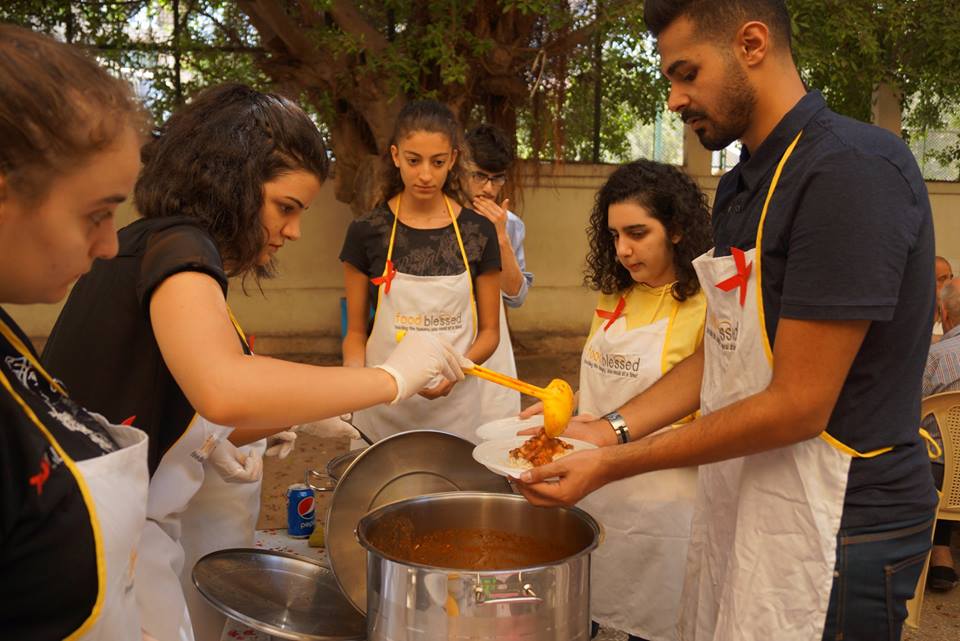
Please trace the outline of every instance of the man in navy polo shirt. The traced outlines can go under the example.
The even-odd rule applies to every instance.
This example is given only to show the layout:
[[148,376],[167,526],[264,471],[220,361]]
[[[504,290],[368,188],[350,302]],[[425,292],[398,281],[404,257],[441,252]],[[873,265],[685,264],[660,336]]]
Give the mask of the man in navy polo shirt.
[[[925,451],[918,434],[921,377],[929,344],[934,304],[934,242],[929,200],[918,166],[905,144],[892,133],[831,113],[819,92],[806,90],[792,58],[790,19],[783,0],[645,0],[645,21],[657,39],[662,71],[672,83],[668,106],[682,117],[708,149],[720,150],[739,138],[743,145],[742,161],[719,182],[713,214],[715,249],[694,262],[709,304],[703,347],[653,386],[603,420],[572,426],[570,434],[610,446],[575,454],[526,473],[521,490],[535,504],[572,503],[607,482],[653,470],[690,465],[701,465],[680,629],[682,639],[809,641],[813,639],[869,640],[898,637],[930,543],[935,497]],[[703,417],[684,426],[641,439],[700,407]]]

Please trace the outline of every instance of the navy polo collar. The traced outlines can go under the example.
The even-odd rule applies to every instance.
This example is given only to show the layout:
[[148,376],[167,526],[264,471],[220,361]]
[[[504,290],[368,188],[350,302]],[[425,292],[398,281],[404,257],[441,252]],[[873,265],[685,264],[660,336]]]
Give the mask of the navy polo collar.
[[754,190],[772,170],[780,160],[787,148],[796,136],[818,112],[827,107],[820,92],[815,90],[807,93],[783,118],[760,145],[754,154],[744,147],[741,153],[741,159],[738,166],[740,179],[746,190]]

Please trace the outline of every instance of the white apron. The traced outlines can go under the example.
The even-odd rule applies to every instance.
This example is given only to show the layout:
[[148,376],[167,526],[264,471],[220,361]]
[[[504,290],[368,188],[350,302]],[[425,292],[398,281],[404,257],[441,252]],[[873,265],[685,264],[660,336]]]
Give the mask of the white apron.
[[[219,626],[222,630],[224,619],[205,603],[192,610],[189,606],[203,601],[192,586],[191,575],[193,563],[206,552],[243,543],[250,546],[259,509],[260,482],[231,484],[223,481],[212,467],[193,458],[192,452],[201,448],[208,438],[226,439],[234,429],[212,423],[197,413],[185,432],[165,454],[151,479],[147,504],[147,519],[137,572],[136,591],[142,614],[144,630],[158,641],[206,641],[208,637],[194,634],[193,611],[198,612],[198,631],[205,635]],[[245,453],[254,448],[265,448],[265,439],[241,448]],[[232,321],[243,344],[247,346],[245,336],[228,308]],[[185,591],[184,585],[190,585],[191,591]],[[219,639],[220,631],[216,631],[214,639]],[[256,510],[249,514],[252,505]]]
[[191,453],[200,448],[209,437],[226,438],[232,430],[208,421],[196,414],[188,429],[163,456],[150,482],[147,504],[147,516],[137,568],[136,585],[137,600],[140,607],[144,630],[158,641],[193,641],[195,637],[180,578],[185,569],[185,554],[181,542],[183,531],[181,516],[204,482],[205,465],[192,457]]
[[[202,484],[181,515],[181,543],[184,550],[184,563],[180,579],[196,639],[200,641],[220,639],[227,617],[212,606],[198,591],[192,581],[192,570],[197,561],[208,553],[223,549],[253,546],[256,524],[259,514],[262,479],[245,483],[228,483],[210,464],[206,462]],[[266,438],[238,448],[245,455],[256,454],[262,457],[266,449]],[[253,355],[252,347],[231,311],[231,319],[248,352]]]
[[[653,472],[613,482],[588,495],[578,504],[601,523],[605,532],[604,540],[591,556],[591,617],[597,622],[652,641],[675,641],[680,600],[697,480],[697,468],[681,468]],[[670,317],[629,330],[626,315],[617,314],[595,332],[584,348],[580,367],[579,412],[600,416],[613,411],[649,387],[663,375],[665,366],[663,359],[679,305],[671,296],[674,307]]]
[[[521,394],[515,390],[484,380],[479,380],[481,391],[481,417],[478,424],[483,424],[496,420],[516,416],[521,411]],[[499,343],[494,353],[485,361],[484,366],[494,371],[516,378],[517,370],[503,300],[501,295],[499,314]]]
[[[681,638],[687,641],[820,641],[823,632],[836,559],[836,543],[852,455],[873,456],[889,449],[859,455],[825,433],[802,442],[754,455],[701,466],[683,599]],[[705,415],[766,388],[772,377],[772,352],[763,317],[761,254],[763,228],[770,202],[784,166],[800,138],[799,134],[780,159],[763,207],[754,249],[744,252],[732,247],[732,256],[714,257],[712,250],[693,261],[707,299],[707,322],[704,339],[705,360],[701,394],[701,411]]]
[[[254,546],[255,528],[259,514],[262,479],[247,483],[227,483],[210,464],[205,464],[203,482],[181,516],[181,542],[184,552],[183,570],[180,579],[196,639],[201,641],[209,639],[219,640],[227,618],[212,606],[198,591],[192,581],[192,570],[197,561],[206,554],[223,549]],[[266,448],[266,440],[263,439],[239,448],[240,452],[249,455],[254,452],[262,456]]]
[[[476,336],[476,314],[471,273],[457,222],[449,201],[444,197],[466,270],[457,275],[443,276],[417,276],[396,271],[391,261],[400,206],[395,216],[383,276],[371,280],[378,285],[378,303],[372,331],[366,345],[366,365],[371,366],[383,363],[396,347],[399,332],[429,331],[446,340],[463,354],[468,350]],[[416,429],[441,429],[476,443],[475,429],[480,423],[480,380],[474,377],[468,377],[455,385],[448,396],[432,400],[417,395],[393,405],[379,405],[354,413],[354,423],[375,442],[396,433]]]
[[95,458],[75,462],[93,500],[106,569],[105,591],[101,614],[92,627],[79,638],[85,641],[114,641],[124,639],[139,639],[141,635],[141,621],[134,590],[134,572],[142,530],[145,523],[148,480],[147,457],[147,434],[134,427],[110,424],[101,416],[91,413],[110,433],[121,449]]
[[[134,592],[134,572],[145,519],[148,481],[147,450],[147,435],[137,428],[111,424],[99,414],[89,412],[113,437],[120,449],[83,461],[73,461],[34,414],[31,419],[47,437],[53,448],[71,471],[79,486],[91,518],[97,550],[97,569],[104,567],[97,599],[92,614],[68,640],[111,641],[141,638],[141,619]],[[68,396],[59,383],[51,377],[14,332],[0,321],[0,332],[47,382],[56,393]]]

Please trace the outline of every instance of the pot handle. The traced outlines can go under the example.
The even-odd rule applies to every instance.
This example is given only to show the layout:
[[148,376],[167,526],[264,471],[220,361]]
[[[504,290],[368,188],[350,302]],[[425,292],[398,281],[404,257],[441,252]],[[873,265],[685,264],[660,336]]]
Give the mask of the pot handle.
[[305,484],[310,488],[317,492],[325,493],[334,491],[337,483],[336,479],[323,472],[313,469],[305,471]]
[[525,603],[529,604],[542,603],[544,600],[536,595],[530,583],[522,585],[522,595],[505,597],[488,596],[480,584],[475,585],[474,591],[475,601],[477,605],[498,604],[520,604]]

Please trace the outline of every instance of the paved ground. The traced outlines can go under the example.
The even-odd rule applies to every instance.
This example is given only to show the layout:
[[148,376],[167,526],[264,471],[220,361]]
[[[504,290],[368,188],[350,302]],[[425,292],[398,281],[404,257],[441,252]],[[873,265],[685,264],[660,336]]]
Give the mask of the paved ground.
[[[949,593],[941,594],[927,591],[923,604],[920,630],[906,629],[903,641],[960,641],[960,587]],[[579,369],[579,353],[550,350],[550,354],[540,354],[520,348],[517,357],[520,378],[538,385],[544,385],[554,378],[561,378],[571,383],[576,389]],[[339,443],[334,440],[330,444],[316,443],[317,454],[329,456],[345,450],[345,443]],[[320,364],[333,364],[337,362],[337,358],[321,355],[303,355],[295,359]],[[602,630],[596,641],[626,641],[626,634],[613,630]],[[960,531],[955,531],[953,550],[955,558],[960,562]],[[270,476],[270,470],[265,470],[265,485]]]

